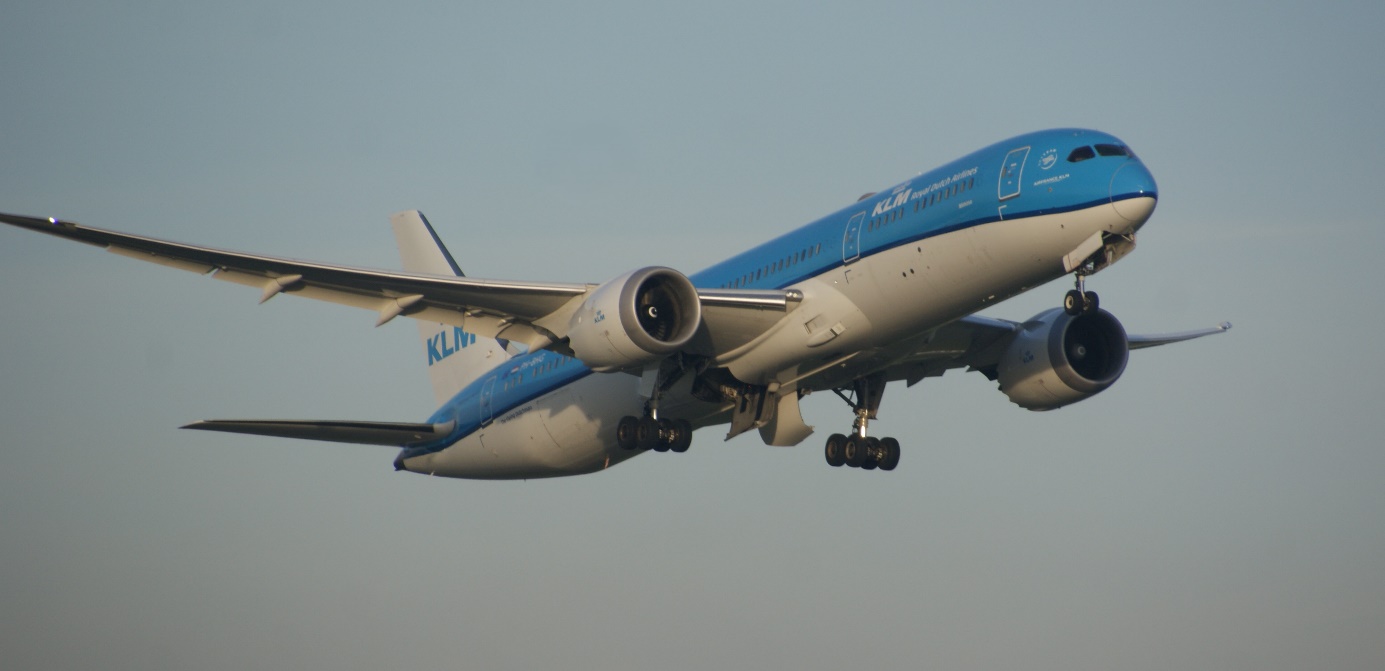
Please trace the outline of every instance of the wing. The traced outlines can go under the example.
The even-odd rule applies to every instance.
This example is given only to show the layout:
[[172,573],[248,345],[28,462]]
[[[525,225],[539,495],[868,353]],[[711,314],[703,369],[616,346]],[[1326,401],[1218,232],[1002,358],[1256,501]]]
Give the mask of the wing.
[[910,387],[925,378],[940,376],[949,369],[962,368],[984,371],[994,367],[1020,327],[1016,322],[971,315],[941,327],[923,337],[903,359],[888,367],[886,373],[888,380],[904,380]]
[[[283,293],[377,311],[377,327],[399,316],[454,325],[477,335],[519,342],[533,350],[553,346],[565,338],[570,317],[596,285],[500,281],[453,276],[366,269],[244,253],[180,243],[90,227],[56,219],[0,214],[0,222],[101,247],[114,253],[261,289],[261,303]],[[788,291],[704,290],[699,297],[708,309],[708,328],[731,330],[730,344],[740,343],[776,322],[789,307]]]
[[479,335],[507,338],[538,347],[556,340],[534,324],[560,310],[571,300],[588,292],[590,285],[510,282],[353,268],[221,250],[110,231],[59,220],[0,214],[1,222],[102,247],[117,254],[203,274],[213,273],[214,278],[260,288],[262,303],[282,292],[377,311],[377,326],[401,315],[456,325]]
[[1216,327],[1199,330],[1175,333],[1150,335],[1128,335],[1129,346],[1131,350],[1147,348],[1184,341],[1225,332],[1232,327],[1231,322],[1224,322]]
[[[925,336],[905,357],[886,368],[888,380],[904,380],[910,386],[927,377],[939,376],[949,369],[964,368],[991,376],[1006,349],[1023,325],[1017,322],[972,315],[946,325]],[[1151,335],[1128,335],[1129,349],[1135,350],[1184,341],[1225,332],[1232,327],[1228,321],[1216,327],[1186,332]]]

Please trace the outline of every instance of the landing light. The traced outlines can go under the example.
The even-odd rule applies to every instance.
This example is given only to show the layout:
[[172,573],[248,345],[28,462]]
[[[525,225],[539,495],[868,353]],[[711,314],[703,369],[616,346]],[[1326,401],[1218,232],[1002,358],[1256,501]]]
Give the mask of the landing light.
[[48,220],[52,225],[56,225],[58,224],[58,220],[57,219],[53,217],[49,217]]

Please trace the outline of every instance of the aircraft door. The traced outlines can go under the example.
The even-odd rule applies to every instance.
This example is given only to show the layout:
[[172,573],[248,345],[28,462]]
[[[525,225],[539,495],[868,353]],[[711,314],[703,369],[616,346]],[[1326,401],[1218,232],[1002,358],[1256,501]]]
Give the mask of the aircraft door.
[[492,398],[495,384],[495,377],[493,376],[484,382],[479,397],[478,418],[481,426],[485,426],[490,424],[493,418]]
[[866,213],[862,212],[851,217],[844,233],[842,254],[844,263],[849,264],[860,257],[860,238],[861,230]]
[[1001,167],[998,190],[998,198],[1002,201],[1019,196],[1021,191],[1022,174],[1025,162],[1030,151],[1030,147],[1026,146],[1012,150],[1007,154]]

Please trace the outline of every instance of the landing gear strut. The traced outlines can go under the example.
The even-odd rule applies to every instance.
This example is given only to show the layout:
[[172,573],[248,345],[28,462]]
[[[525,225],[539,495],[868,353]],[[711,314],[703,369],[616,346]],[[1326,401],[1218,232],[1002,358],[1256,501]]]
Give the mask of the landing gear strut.
[[1064,298],[1063,306],[1066,313],[1073,316],[1095,312],[1099,307],[1099,298],[1095,292],[1089,292],[1085,290],[1085,278],[1091,271],[1088,264],[1081,267],[1075,273],[1075,289],[1068,291]]
[[848,395],[837,389],[832,390],[853,408],[855,418],[850,435],[834,434],[828,438],[824,450],[825,459],[830,466],[836,467],[845,465],[866,470],[878,469],[885,471],[893,470],[898,464],[900,456],[900,443],[893,438],[878,439],[867,435],[869,419],[875,418],[884,392],[885,380],[883,373],[853,380],[852,396]]

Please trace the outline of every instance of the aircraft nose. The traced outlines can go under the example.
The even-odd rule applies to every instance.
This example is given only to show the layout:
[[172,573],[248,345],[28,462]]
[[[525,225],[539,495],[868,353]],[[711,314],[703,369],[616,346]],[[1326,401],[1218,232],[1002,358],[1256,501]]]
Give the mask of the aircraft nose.
[[1141,224],[1152,214],[1157,198],[1157,187],[1152,175],[1144,165],[1136,159],[1124,162],[1113,174],[1110,184],[1110,199],[1117,214],[1128,221]]

